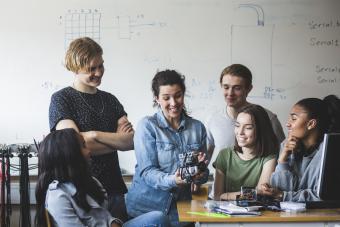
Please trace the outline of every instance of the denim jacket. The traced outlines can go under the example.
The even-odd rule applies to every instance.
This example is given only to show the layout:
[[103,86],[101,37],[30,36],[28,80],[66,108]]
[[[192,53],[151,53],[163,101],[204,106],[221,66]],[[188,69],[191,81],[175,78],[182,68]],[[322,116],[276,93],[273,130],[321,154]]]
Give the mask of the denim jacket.
[[[178,219],[176,205],[176,201],[181,200],[191,200],[191,195],[190,184],[178,187],[176,184],[174,175],[179,166],[179,154],[194,151],[200,151],[206,153],[206,131],[204,125],[199,121],[191,118],[182,114],[181,118],[180,127],[176,130],[171,127],[166,120],[161,110],[160,110],[152,116],[147,116],[140,121],[137,127],[134,137],[134,145],[137,162],[135,173],[132,184],[128,191],[126,203],[129,216],[135,217],[147,212],[156,210],[161,211],[169,216],[172,223]],[[206,182],[208,178],[209,170],[207,169],[201,179],[194,183],[202,184]]]

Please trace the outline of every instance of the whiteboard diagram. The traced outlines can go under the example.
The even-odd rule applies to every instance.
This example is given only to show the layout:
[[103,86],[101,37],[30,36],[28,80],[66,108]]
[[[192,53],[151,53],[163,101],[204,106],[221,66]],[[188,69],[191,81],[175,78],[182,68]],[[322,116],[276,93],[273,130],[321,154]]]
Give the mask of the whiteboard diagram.
[[65,47],[66,49],[71,41],[77,38],[86,36],[91,38],[100,43],[100,33],[101,13],[96,9],[93,10],[91,9],[86,10],[82,9],[80,10],[68,10],[65,16]]
[[[187,94],[185,104],[192,117],[204,121],[209,114],[225,107],[225,102],[219,82],[221,70],[232,63],[240,63],[249,67],[254,76],[253,89],[248,97],[250,102],[259,104],[276,113],[282,124],[286,121],[290,109],[294,103],[303,98],[310,97],[322,98],[329,94],[340,95],[340,0],[282,0],[278,1],[266,0],[216,0],[144,1],[132,0],[118,1],[114,0],[94,1],[57,1],[52,4],[48,1],[21,0],[20,8],[17,1],[4,1],[4,9],[0,17],[3,23],[0,47],[0,60],[3,64],[4,85],[0,91],[1,103],[5,110],[1,112],[0,123],[2,129],[0,133],[0,143],[31,143],[33,138],[40,139],[49,132],[48,110],[52,93],[73,83],[74,75],[64,68],[65,50],[71,41],[78,37],[86,35],[97,41],[104,48],[106,72],[100,88],[115,95],[124,106],[133,125],[137,125],[141,117],[153,113],[150,81],[157,70],[174,69],[186,76]],[[120,158],[125,157],[121,165],[131,173],[134,169],[133,152],[120,152]]]
[[131,39],[135,36],[137,36],[141,35],[141,29],[155,27],[159,28],[164,27],[167,25],[165,22],[146,21],[145,17],[142,13],[138,15],[133,17],[131,16],[116,16],[114,19],[114,26],[110,28],[118,30],[117,31],[118,37],[120,39]]
[[123,15],[115,16],[114,19],[106,26],[101,25],[102,14],[99,10],[95,9],[79,10],[73,10],[69,9],[65,15],[65,21],[64,19],[65,29],[65,47],[66,49],[71,41],[77,38],[86,36],[100,42],[102,29],[113,29],[117,31],[117,35],[118,39],[131,39],[134,37],[141,35],[141,30],[147,28],[161,28],[167,26],[167,22],[155,21],[146,21],[144,14],[139,14],[135,16],[121,16]]
[[256,25],[232,25],[231,30],[231,59],[232,63],[242,63],[249,67],[253,75],[253,84],[256,84],[251,93],[251,97],[255,98],[274,99],[285,99],[284,89],[274,87],[273,80],[272,64],[273,54],[273,35],[275,27],[274,25],[265,25],[265,16],[264,11],[260,5],[250,4],[240,4],[237,9],[249,9],[256,12],[257,17],[257,21]]

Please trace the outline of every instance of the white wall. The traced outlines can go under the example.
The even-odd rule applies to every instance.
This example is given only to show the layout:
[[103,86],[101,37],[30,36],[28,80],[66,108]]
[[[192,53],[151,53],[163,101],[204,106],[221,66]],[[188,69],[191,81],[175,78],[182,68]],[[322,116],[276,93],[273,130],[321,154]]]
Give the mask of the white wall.
[[[223,106],[223,101],[218,82],[219,75],[223,68],[232,63],[243,63],[252,70],[254,77],[254,89],[250,94],[249,101],[261,104],[277,113],[283,125],[291,107],[297,100],[306,97],[323,97],[331,93],[340,95],[340,3],[336,0],[259,0],[249,1],[227,0],[88,0],[62,0],[58,1],[44,0],[14,0],[2,2],[2,11],[0,15],[1,40],[0,45],[1,78],[0,101],[1,105],[0,118],[0,143],[32,142],[33,137],[39,140],[49,131],[48,122],[48,108],[51,94],[61,88],[72,84],[73,75],[64,69],[63,62],[66,47],[73,38],[85,35],[95,38],[103,47],[106,70],[101,88],[116,95],[123,104],[134,126],[144,116],[153,113],[150,82],[156,71],[167,68],[175,69],[185,75],[188,88],[186,103],[193,116],[203,121],[210,112]],[[121,166],[133,174],[135,161],[133,152],[119,152]]]

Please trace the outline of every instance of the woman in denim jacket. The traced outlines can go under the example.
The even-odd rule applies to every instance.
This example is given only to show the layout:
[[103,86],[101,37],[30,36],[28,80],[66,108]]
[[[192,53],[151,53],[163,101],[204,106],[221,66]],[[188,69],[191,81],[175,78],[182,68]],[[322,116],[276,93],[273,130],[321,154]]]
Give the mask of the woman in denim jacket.
[[[154,106],[158,106],[159,110],[152,116],[144,117],[139,123],[134,138],[134,145],[137,162],[135,173],[132,184],[128,192],[126,202],[129,216],[136,217],[150,211],[160,211],[169,216],[172,226],[185,226],[191,223],[179,223],[176,205],[176,202],[180,200],[191,200],[191,192],[195,190],[199,185],[207,181],[209,170],[203,166],[206,164],[205,158],[206,150],[206,132],[205,128],[201,122],[188,116],[185,110],[184,100],[185,90],[184,77],[173,70],[166,70],[157,73],[152,81],[152,89],[154,97]],[[184,170],[180,167],[186,163],[190,162],[191,158],[202,164],[203,168],[190,168],[193,172],[188,174],[189,167]]]
[[39,161],[39,175],[36,190],[37,211],[36,216],[36,226],[48,226],[49,222],[52,226],[73,227],[84,226],[121,227],[119,226],[129,227],[145,226],[160,227],[164,227],[169,226],[169,222],[166,216],[158,211],[149,213],[138,217],[123,224],[120,219],[112,217],[110,213],[107,209],[107,194],[98,180],[91,176],[86,158],[89,158],[90,151],[86,146],[85,139],[72,128],[51,132],[45,139],[40,147],[38,155]]

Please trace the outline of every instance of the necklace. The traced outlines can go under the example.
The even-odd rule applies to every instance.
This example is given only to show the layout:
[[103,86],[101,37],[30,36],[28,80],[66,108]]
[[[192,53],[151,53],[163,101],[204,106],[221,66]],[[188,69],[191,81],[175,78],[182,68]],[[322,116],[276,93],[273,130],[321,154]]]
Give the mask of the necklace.
[[[101,110],[99,112],[88,103],[82,95],[81,92],[76,90],[76,92],[82,100],[90,110],[97,114],[102,114],[104,111],[104,106],[105,108],[102,95],[99,93],[98,94],[100,98],[102,106]],[[96,91],[98,92],[100,91]]]

